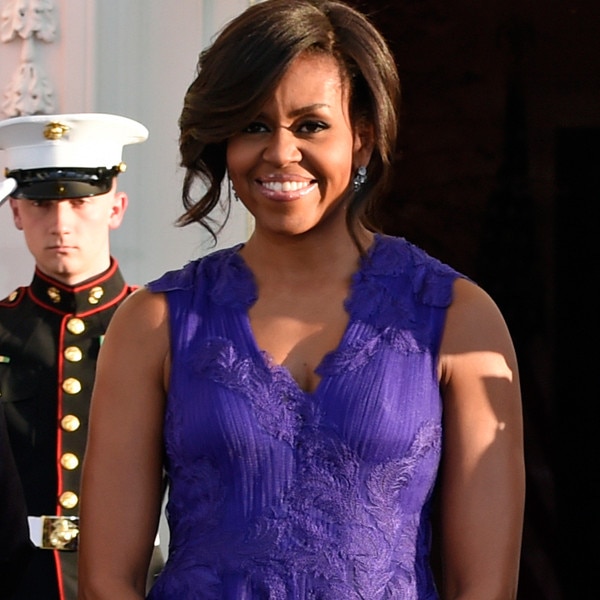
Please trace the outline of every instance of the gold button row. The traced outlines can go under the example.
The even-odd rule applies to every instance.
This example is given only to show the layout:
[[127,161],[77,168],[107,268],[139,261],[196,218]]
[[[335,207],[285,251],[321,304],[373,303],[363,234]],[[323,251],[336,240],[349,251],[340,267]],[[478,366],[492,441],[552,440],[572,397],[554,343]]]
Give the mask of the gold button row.
[[[59,497],[59,504],[65,509],[72,509],[76,507],[79,501],[77,494],[71,491],[65,491]],[[73,432],[79,429],[81,425],[79,418],[71,414],[67,414],[61,420],[61,426],[64,431]],[[68,470],[73,470],[79,467],[80,462],[78,457],[74,453],[67,452],[62,455],[60,459],[61,466]],[[65,393],[73,395],[79,393],[82,388],[81,382],[77,378],[69,377],[63,382],[62,388]],[[85,331],[86,327],[84,321],[79,318],[75,317],[68,320],[66,326],[69,332],[75,335],[80,335]],[[64,356],[67,361],[72,362],[78,362],[82,360],[83,356],[81,349],[76,346],[69,346],[64,351]],[[88,300],[90,304],[97,304],[104,294],[102,288],[97,287],[91,290]]]

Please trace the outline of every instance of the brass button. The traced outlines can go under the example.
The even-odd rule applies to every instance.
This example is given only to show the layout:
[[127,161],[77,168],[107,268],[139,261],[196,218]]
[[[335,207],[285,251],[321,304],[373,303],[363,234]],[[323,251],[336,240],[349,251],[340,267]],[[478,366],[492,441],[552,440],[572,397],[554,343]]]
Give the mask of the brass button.
[[73,432],[80,428],[81,422],[77,416],[69,414],[64,416],[61,420],[61,425],[62,429],[69,432]]
[[68,470],[72,470],[76,469],[79,465],[79,459],[75,454],[67,452],[62,455],[60,459],[60,462],[63,467]]
[[16,290],[12,292],[11,292],[7,299],[9,301],[7,302],[12,302],[16,299],[18,295],[18,291]]
[[59,497],[59,503],[63,508],[67,509],[71,509],[78,505],[78,495],[71,491],[67,491],[62,493]]
[[88,298],[88,302],[92,305],[98,304],[100,300],[103,296],[104,292],[103,288],[99,286],[95,286],[90,290]]
[[67,328],[72,334],[77,335],[82,334],[85,330],[85,323],[80,319],[75,317],[70,319],[67,323]]
[[72,362],[78,362],[82,360],[83,354],[80,348],[76,346],[68,346],[64,351],[64,355],[67,361]]
[[51,301],[56,304],[60,302],[61,298],[60,292],[56,287],[52,286],[47,289],[47,294]]
[[72,377],[65,380],[62,385],[62,389],[68,394],[72,394],[72,395],[76,394],[80,392],[82,388],[81,382],[77,379]]

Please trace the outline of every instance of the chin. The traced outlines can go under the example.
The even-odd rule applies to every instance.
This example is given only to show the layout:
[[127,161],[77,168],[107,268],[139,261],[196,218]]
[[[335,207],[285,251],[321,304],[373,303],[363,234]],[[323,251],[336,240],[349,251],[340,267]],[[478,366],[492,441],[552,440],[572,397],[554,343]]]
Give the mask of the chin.
[[59,280],[67,282],[73,278],[76,278],[78,271],[72,263],[73,261],[57,260],[50,263],[42,264],[41,266],[44,271]]

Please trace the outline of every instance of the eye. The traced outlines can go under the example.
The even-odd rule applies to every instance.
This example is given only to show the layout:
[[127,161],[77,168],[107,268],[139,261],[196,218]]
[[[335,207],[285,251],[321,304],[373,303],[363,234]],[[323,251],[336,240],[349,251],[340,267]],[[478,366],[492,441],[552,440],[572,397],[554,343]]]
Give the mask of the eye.
[[47,209],[52,206],[51,201],[47,199],[29,199],[30,205],[31,206],[38,208]]
[[69,200],[72,207],[74,208],[78,208],[88,203],[88,199],[86,198],[73,198]]
[[308,120],[300,123],[297,127],[297,131],[300,133],[314,134],[328,129],[329,125],[323,121],[313,120]]
[[256,133],[263,133],[268,131],[268,127],[263,123],[256,121],[250,123],[247,127],[242,130],[243,133],[247,133],[251,134]]

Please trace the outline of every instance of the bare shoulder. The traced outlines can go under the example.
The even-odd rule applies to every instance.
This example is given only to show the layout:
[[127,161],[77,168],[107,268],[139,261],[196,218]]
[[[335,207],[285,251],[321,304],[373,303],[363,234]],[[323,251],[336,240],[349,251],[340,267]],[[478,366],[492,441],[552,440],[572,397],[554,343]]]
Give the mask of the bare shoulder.
[[161,338],[166,339],[168,332],[168,310],[165,295],[153,293],[145,288],[140,288],[127,297],[117,309],[107,329],[105,343],[109,345],[116,339],[120,345],[138,344],[145,342],[157,343]]
[[150,292],[147,288],[141,287],[127,297],[119,307],[115,314],[118,320],[133,323],[137,326],[156,326],[166,321],[167,317],[167,303],[164,294]]
[[110,363],[112,369],[117,369],[121,365],[126,364],[130,370],[133,365],[163,367],[168,364],[169,350],[169,334],[167,301],[165,295],[153,293],[145,288],[140,288],[130,295],[119,307],[111,320],[107,330],[100,357],[105,362]]
[[469,280],[463,278],[459,278],[455,281],[452,302],[448,310],[442,350],[451,352],[477,349],[480,345],[489,346],[504,340],[509,336],[506,323],[499,307],[490,295],[481,287]]
[[477,366],[482,367],[485,363],[490,369],[494,363],[507,365],[512,370],[516,370],[516,360],[511,336],[501,310],[491,296],[482,288],[467,279],[460,278],[455,281],[452,302],[448,310],[440,352],[441,367],[447,371],[450,365],[464,364],[475,373]]

